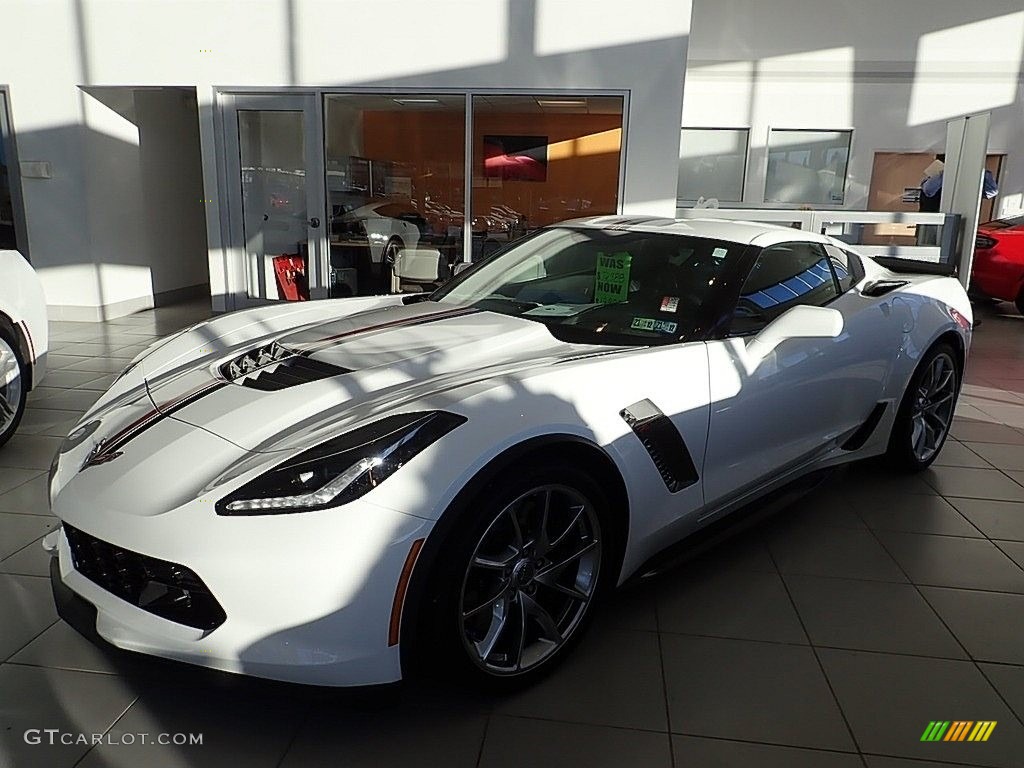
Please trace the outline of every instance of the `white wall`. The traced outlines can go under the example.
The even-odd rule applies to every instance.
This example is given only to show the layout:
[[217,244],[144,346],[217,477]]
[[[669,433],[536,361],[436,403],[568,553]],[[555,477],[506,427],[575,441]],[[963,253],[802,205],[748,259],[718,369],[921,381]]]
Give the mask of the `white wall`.
[[[625,17],[621,0],[217,0],[4,0],[5,43],[0,48],[0,70],[10,79],[13,120],[23,160],[51,160],[55,179],[25,181],[30,247],[51,303],[97,306],[106,302],[112,276],[129,293],[141,290],[137,259],[123,253],[141,247],[130,229],[111,231],[112,217],[91,210],[82,195],[94,194],[84,176],[95,169],[80,154],[90,131],[130,144],[133,139],[84,103],[76,85],[196,85],[199,101],[211,283],[214,296],[239,287],[225,285],[221,237],[222,191],[218,191],[212,110],[217,86],[279,87],[291,85],[321,87],[617,89],[630,91],[624,210],[668,214],[675,209],[675,163],[690,17],[690,0],[631,0]],[[68,226],[50,229],[56,218]]]
[[989,151],[1009,154],[1001,185],[1000,213],[1024,208],[1024,95],[1021,78],[1024,49],[1024,12],[1020,0],[931,0],[927,2],[807,0],[694,0],[692,37],[689,54],[682,124],[689,127],[750,127],[750,147],[744,204],[762,205],[767,159],[766,146],[769,128],[855,128],[844,208],[866,209],[874,151],[942,151],[947,119],[970,112],[991,111],[993,116]]

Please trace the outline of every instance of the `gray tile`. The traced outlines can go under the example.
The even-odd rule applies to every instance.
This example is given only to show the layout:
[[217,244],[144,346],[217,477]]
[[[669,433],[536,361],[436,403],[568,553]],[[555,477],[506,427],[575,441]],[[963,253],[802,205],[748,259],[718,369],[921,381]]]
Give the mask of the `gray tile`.
[[900,582],[907,580],[897,565],[878,542],[870,531],[834,528],[819,531],[798,529],[769,532],[768,539],[769,548],[780,571],[784,574],[790,573]]
[[34,478],[10,490],[0,494],[0,511],[29,514],[42,515],[50,515],[50,510],[48,490],[48,478],[46,474],[40,474]]
[[720,739],[673,735],[672,740],[676,765],[684,768],[864,768],[859,755],[788,747],[784,747]]
[[0,467],[0,493],[4,493],[17,487],[42,474],[46,474],[38,470],[31,469]]
[[658,623],[661,631],[797,643],[806,643],[807,639],[779,574],[714,569],[713,564],[698,568],[686,568],[670,575],[658,589]]
[[1024,667],[1006,665],[981,663],[979,667],[983,673],[996,688],[1009,705],[1016,713],[1019,718],[1024,718]]
[[28,434],[38,434],[51,436],[64,437],[69,434],[80,419],[83,412],[67,410],[59,410],[28,407],[25,412],[19,431]]
[[854,745],[812,650],[806,647],[750,641],[665,634],[662,639],[672,732],[678,733],[827,749],[852,750]]
[[[109,740],[116,743],[97,745],[80,764],[79,768],[135,768],[139,766],[188,766],[198,768],[232,765],[272,768],[281,760],[305,713],[305,707],[289,700],[276,700],[270,695],[240,695],[238,691],[222,691],[196,687],[152,686],[147,684],[140,687],[138,698],[109,731]],[[130,744],[119,743],[126,734],[146,734],[153,740],[161,733],[176,734],[202,734],[202,744],[166,745],[144,743],[136,736]]]
[[[9,659],[10,663],[110,674],[115,674],[125,669],[125,664],[118,664],[118,654],[115,649],[101,646],[84,637],[72,627],[62,620],[58,620],[22,648]],[[7,578],[29,578],[12,576]],[[52,602],[48,592],[47,598]]]
[[994,539],[1024,541],[1024,503],[953,498],[949,500],[964,516],[987,536]]
[[990,463],[984,458],[965,444],[952,440],[947,440],[934,462],[934,466],[947,466],[991,468]]
[[906,572],[914,584],[1024,593],[1024,571],[988,540],[883,531],[878,534],[888,550]]
[[654,584],[640,584],[609,596],[602,604],[598,605],[594,621],[594,632],[602,632],[608,629],[620,629],[651,632],[657,632],[656,597]]
[[939,496],[912,495],[893,496],[878,504],[864,505],[860,508],[860,515],[870,528],[877,530],[886,530],[972,537],[982,537],[981,533],[955,509],[950,502]]
[[49,573],[50,555],[42,547],[41,538],[31,542],[23,548],[0,562],[0,573],[18,574],[27,576],[48,577]]
[[0,574],[0,616],[4,617],[0,625],[0,661],[5,660],[20,649],[50,625],[57,620],[51,589],[48,580],[32,577]]
[[1008,556],[1012,559],[1024,570],[1024,542],[1018,541],[995,541],[994,543]]
[[710,564],[719,569],[730,569],[771,573],[777,573],[777,569],[763,539],[760,528],[731,537],[718,543],[691,561],[692,566]]
[[958,467],[932,467],[921,474],[942,496],[1013,501],[1024,501],[1024,488],[1001,471],[993,469],[963,468]]
[[63,352],[55,354],[49,354],[47,358],[47,364],[48,370],[61,370],[73,364],[87,361],[91,358],[87,356],[70,354],[70,349],[67,353]]
[[494,705],[499,713],[565,721],[653,730],[667,730],[667,723],[658,636],[647,632],[614,631],[607,629],[600,632],[590,632],[584,640],[552,675],[530,688],[503,698]]
[[820,649],[819,654],[829,679],[862,751],[875,754],[926,759],[955,759],[958,754],[940,751],[941,744],[921,742],[920,737],[929,722],[939,719],[977,719],[996,720],[1003,729],[998,740],[970,744],[971,762],[981,765],[1020,768],[1020,755],[1024,753],[1024,730],[972,662],[827,649]]
[[281,768],[363,768],[380,768],[418,766],[444,766],[448,768],[472,768],[477,765],[487,723],[487,713],[456,706],[417,707],[399,706],[380,712],[360,711],[338,705],[314,707],[310,717],[302,727],[281,763]]
[[984,458],[996,468],[1006,470],[1024,470],[1024,445],[1012,445],[992,443],[969,443],[968,447],[977,454]]
[[78,389],[85,390],[93,390],[101,393],[107,391],[114,383],[118,376],[118,373],[103,374],[89,382],[78,387]]
[[849,505],[877,504],[894,495],[909,494],[935,495],[937,491],[918,474],[910,474],[891,471],[880,461],[864,462],[852,465],[830,485],[833,494]]
[[938,618],[913,585],[789,575],[786,583],[813,644],[821,646],[956,658],[966,658],[965,652]]
[[964,420],[955,418],[950,434],[954,438],[960,441],[968,443],[979,442],[1024,445],[1024,434],[1013,428],[1004,424],[994,423],[991,418],[980,421]]
[[0,451],[0,466],[20,468],[39,471],[48,470],[53,458],[61,444],[61,438],[40,435],[20,434],[15,434]]
[[924,587],[920,590],[975,660],[1015,664],[1024,664],[1024,595],[928,587]]
[[0,562],[33,541],[37,540],[57,526],[57,518],[50,516],[0,512]]
[[480,768],[522,768],[528,764],[531,768],[563,768],[572,765],[617,768],[628,765],[671,768],[672,760],[668,735],[633,730],[598,727],[587,725],[495,716],[489,722],[479,764]]
[[92,406],[99,397],[101,392],[88,389],[72,389],[70,390],[58,390],[54,393],[50,393],[33,401],[33,407],[38,407],[51,409],[85,411]]
[[81,360],[73,362],[65,366],[68,370],[83,371],[92,371],[100,373],[119,373],[126,365],[128,362],[122,359],[100,358],[85,358]]
[[[868,768],[975,768],[975,764],[926,761],[868,755],[865,758]],[[936,745],[936,757],[946,757],[946,754],[940,753],[939,745]],[[955,757],[970,758],[970,753],[960,755],[949,755]],[[957,747],[960,745],[944,745],[943,746]],[[949,750],[942,750],[948,753]]]

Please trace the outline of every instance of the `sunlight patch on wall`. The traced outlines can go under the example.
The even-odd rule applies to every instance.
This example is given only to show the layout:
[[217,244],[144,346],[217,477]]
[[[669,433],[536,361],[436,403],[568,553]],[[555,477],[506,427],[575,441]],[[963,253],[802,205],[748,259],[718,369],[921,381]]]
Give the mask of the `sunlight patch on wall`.
[[908,125],[919,125],[1012,104],[1017,98],[1019,72],[1024,54],[1024,11],[924,34],[919,41],[907,121]]
[[[535,23],[535,53],[539,56],[553,55],[576,51],[622,46],[655,40],[688,36],[690,28],[690,4],[671,0],[633,0],[628,6],[628,21],[622,16],[622,9],[612,12],[606,7],[596,7],[592,13],[581,14],[579,5],[561,0],[537,0]],[[672,15],[665,13],[665,8],[677,9]]]

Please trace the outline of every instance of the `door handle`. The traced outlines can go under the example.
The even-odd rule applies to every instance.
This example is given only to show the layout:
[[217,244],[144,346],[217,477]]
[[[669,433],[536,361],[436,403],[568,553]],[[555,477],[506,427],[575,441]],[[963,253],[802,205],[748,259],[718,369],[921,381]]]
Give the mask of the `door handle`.
[[319,228],[320,224],[320,220],[319,217],[313,217],[309,219],[309,226],[314,229]]

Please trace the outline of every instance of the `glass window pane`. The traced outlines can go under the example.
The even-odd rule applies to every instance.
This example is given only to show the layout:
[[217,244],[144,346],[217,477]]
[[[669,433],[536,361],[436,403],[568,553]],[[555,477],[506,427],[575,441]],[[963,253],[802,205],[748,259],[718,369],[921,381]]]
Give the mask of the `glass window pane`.
[[706,199],[716,199],[722,202],[742,202],[749,129],[683,128],[681,132],[678,190],[677,194],[680,201],[695,201],[702,197]]
[[242,195],[243,226],[246,248],[249,296],[254,297],[288,300],[309,300],[308,271],[308,246],[305,157],[304,152],[304,117],[301,111],[238,110],[238,124]]
[[328,206],[332,297],[399,291],[430,290],[450,273],[453,262],[462,260],[463,249],[465,138],[465,98],[460,95],[330,94],[325,97],[326,182]]
[[0,92],[0,250],[17,250],[18,246],[14,219],[15,213],[12,191],[14,174],[12,167],[15,160],[10,154],[9,125],[7,117],[7,106],[4,94]]
[[742,334],[756,331],[792,307],[798,305],[825,305],[837,296],[837,290],[827,255],[817,244],[796,242],[771,246],[762,251],[744,283],[734,317],[732,332]]
[[472,217],[473,260],[487,256],[507,242],[535,229],[566,219],[617,212],[624,99],[618,96],[486,96],[473,96]]
[[852,131],[780,130],[772,129],[769,138],[769,154],[765,195],[765,202],[774,202],[816,205],[842,205],[845,195],[845,186]]

